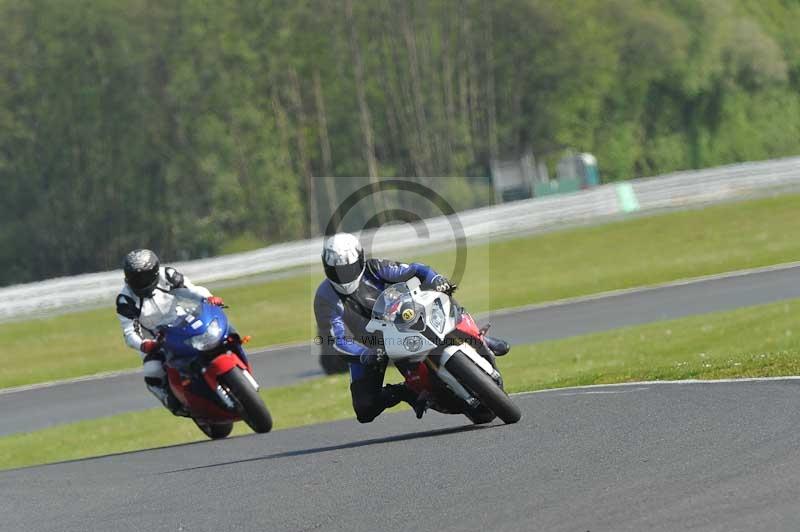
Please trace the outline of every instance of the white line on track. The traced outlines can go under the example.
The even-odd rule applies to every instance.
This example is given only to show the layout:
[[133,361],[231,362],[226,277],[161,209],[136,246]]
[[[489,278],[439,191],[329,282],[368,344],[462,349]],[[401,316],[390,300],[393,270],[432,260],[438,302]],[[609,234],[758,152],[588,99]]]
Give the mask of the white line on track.
[[[0,396],[4,395],[33,390],[77,383],[99,380],[121,376],[138,374],[142,373],[142,368],[135,368],[131,369],[103,372],[95,374],[84,376],[66,379],[51,381],[0,389]],[[281,344],[258,349],[248,353],[250,357],[257,356],[271,352],[288,348],[306,346],[306,343],[298,343],[294,344]]]
[[562,299],[485,312],[475,316],[479,318],[485,318],[499,316],[505,316],[528,311],[604,299],[634,294],[707,282],[745,276],[800,268],[800,261],[785,263],[770,266],[746,269],[683,279],[656,284],[602,292],[588,295]]
[[[706,379],[666,380],[642,381],[619,383],[600,384],[538,390],[512,393],[511,396],[523,396],[537,394],[554,393],[560,395],[577,395],[577,393],[568,394],[562,392],[587,390],[583,394],[592,393],[592,390],[611,388],[625,388],[633,386],[640,387],[629,391],[643,391],[654,385],[685,385],[708,384],[745,383],[763,383],[787,381],[796,381],[800,382],[800,376],[778,376],[774,377],[733,378],[719,379]],[[615,392],[622,393],[622,390]]]
[[103,379],[132,374],[141,373],[142,369],[135,369],[105,372],[81,377],[45,382],[0,389],[0,396],[21,392],[57,386]]
[[604,395],[619,394],[632,393],[640,391],[648,390],[650,388],[645,386],[646,387],[640,387],[629,389],[618,390],[588,391],[579,391],[563,393],[558,393],[557,396],[567,396],[590,395]]
[[[601,292],[593,294],[516,307],[484,312],[476,315],[476,319],[495,318],[529,311],[617,297],[627,295],[717,280],[740,277],[756,274],[800,268],[800,261],[796,261],[763,267],[753,268],[683,279],[657,284],[624,289]],[[140,373],[141,369],[124,370],[99,373],[75,378],[51,381],[15,387],[0,389],[0,395],[8,394],[81,382],[97,380],[119,376]],[[309,346],[307,341],[294,343],[274,345],[253,351],[252,356],[290,348],[303,347]],[[662,381],[666,382],[726,382],[724,381]]]

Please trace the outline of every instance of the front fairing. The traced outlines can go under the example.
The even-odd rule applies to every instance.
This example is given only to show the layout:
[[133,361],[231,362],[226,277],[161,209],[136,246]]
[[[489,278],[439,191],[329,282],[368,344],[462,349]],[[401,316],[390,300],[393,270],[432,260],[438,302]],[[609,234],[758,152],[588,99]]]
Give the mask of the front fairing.
[[[196,306],[177,316],[173,322],[161,329],[164,335],[164,345],[167,356],[167,363],[183,373],[188,373],[190,366],[197,360],[205,355],[219,353],[224,342],[230,332],[230,325],[226,316],[220,308],[203,301]],[[199,343],[203,348],[197,347]]]
[[387,355],[396,362],[400,360],[413,361],[424,359],[431,350],[446,344],[447,335],[456,328],[456,309],[449,297],[438,292],[422,290],[418,279],[413,278],[405,283],[399,283],[386,288],[373,306],[372,319],[365,329],[370,332],[380,332],[383,339],[383,346]]

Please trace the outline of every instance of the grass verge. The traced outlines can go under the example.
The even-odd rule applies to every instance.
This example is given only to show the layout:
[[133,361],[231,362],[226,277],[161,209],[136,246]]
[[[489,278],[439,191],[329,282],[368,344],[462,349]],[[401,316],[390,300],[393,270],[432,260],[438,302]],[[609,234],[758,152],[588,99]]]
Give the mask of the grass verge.
[[[785,302],[669,321],[561,340],[515,347],[510,355],[499,360],[509,392],[516,392],[569,386],[647,380],[705,379],[792,375],[800,374],[800,329],[797,318],[800,308],[800,300]],[[174,418],[160,407],[151,410],[80,422],[34,432],[0,438],[0,469],[141,449],[205,439],[189,420]],[[263,395],[274,416],[276,430],[337,419],[353,418],[346,376],[335,376],[265,391]],[[399,380],[399,375],[391,368],[386,379],[390,382]],[[246,426],[239,424],[235,434],[250,433]]]
[[[476,312],[673,280],[683,278],[800,260],[800,215],[800,194],[714,206],[700,210],[663,214],[476,246],[469,249],[467,268],[458,296],[461,302]],[[140,360],[123,345],[113,307],[46,319],[0,325],[0,388],[136,367]],[[318,273],[257,284],[220,289],[219,293],[232,305],[229,314],[239,330],[254,337],[254,346],[304,340],[313,336],[312,298],[322,274]],[[453,253],[442,253],[418,258],[446,273],[452,269]],[[20,353],[25,353],[25,365],[15,362]]]

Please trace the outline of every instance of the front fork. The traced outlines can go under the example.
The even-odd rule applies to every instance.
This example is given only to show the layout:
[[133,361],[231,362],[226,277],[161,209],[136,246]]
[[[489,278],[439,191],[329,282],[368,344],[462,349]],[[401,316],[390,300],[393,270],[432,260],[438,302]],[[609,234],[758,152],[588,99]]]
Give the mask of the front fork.
[[[225,406],[232,410],[237,410],[237,405],[228,392],[221,384],[217,384],[215,391],[217,395]],[[257,382],[252,375],[247,369],[243,369],[243,374],[255,391],[259,391],[260,388]]]
[[202,368],[202,374],[207,383],[214,391],[224,405],[231,410],[237,410],[237,404],[226,389],[219,381],[220,378],[238,366],[241,370],[245,378],[255,391],[259,391],[260,387],[250,371],[250,366],[246,358],[243,354],[243,349],[239,346],[235,347],[231,345],[233,353],[223,354],[213,360],[209,366]]
[[490,376],[502,388],[502,377],[496,368],[473,348],[467,344],[463,344],[459,346],[448,346],[444,350],[435,363],[430,357],[426,359],[426,363],[429,367],[453,392],[458,397],[466,402],[470,407],[477,407],[480,403],[478,399],[472,396],[470,392],[446,369],[446,363],[453,355],[459,352],[464,354]]

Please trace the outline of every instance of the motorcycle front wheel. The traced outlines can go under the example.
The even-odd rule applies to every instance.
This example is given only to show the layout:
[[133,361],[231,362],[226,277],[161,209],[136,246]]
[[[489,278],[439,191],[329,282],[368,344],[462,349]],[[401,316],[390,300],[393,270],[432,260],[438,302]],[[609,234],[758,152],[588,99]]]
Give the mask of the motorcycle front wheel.
[[220,382],[225,386],[234,399],[241,407],[241,416],[254,432],[259,433],[266,433],[270,431],[272,427],[272,419],[270,413],[259,394],[253,387],[245,376],[241,368],[235,366],[231,371],[219,377]]
[[461,351],[450,357],[445,366],[448,371],[482,403],[507,424],[517,423],[521,418],[521,412],[519,408],[486,372],[481,369]]
[[209,423],[192,418],[193,420],[200,430],[207,436],[212,439],[222,439],[227,437],[233,431],[233,422],[213,423]]

